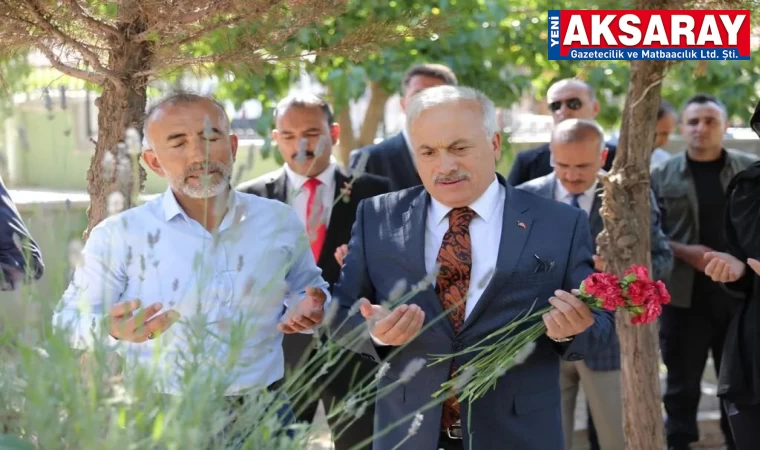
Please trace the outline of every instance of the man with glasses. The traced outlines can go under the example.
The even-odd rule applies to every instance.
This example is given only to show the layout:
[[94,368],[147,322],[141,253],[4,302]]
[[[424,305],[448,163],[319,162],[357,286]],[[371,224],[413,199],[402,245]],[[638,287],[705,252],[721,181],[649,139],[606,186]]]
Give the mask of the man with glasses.
[[[609,151],[605,148],[603,131],[595,121],[580,119],[569,119],[557,125],[552,133],[551,148],[555,169],[554,173],[529,181],[518,188],[583,209],[588,216],[591,234],[595,237],[605,228],[599,211],[601,206],[601,187],[597,179]],[[579,388],[582,384],[597,429],[600,449],[625,449],[625,444],[622,423],[622,411],[620,369],[620,351],[617,337],[614,333],[611,342],[600,351],[587,354],[583,361],[560,361],[560,379],[562,402],[562,414],[566,449],[572,449],[575,406]],[[660,214],[654,194],[651,192],[651,258],[654,278],[662,279],[668,276],[673,264],[673,256],[666,237],[659,226]],[[600,255],[594,255],[595,269],[603,272],[605,264]]]
[[[600,104],[592,87],[583,81],[575,79],[564,79],[555,83],[548,89],[547,98],[555,126],[565,120],[573,118],[579,119],[594,120],[600,111]],[[520,152],[513,163],[507,182],[513,186],[517,186],[530,180],[544,176],[552,172],[550,161],[551,154],[548,143],[535,148]],[[615,154],[616,148],[613,144],[606,143],[607,159],[603,169],[610,170]]]

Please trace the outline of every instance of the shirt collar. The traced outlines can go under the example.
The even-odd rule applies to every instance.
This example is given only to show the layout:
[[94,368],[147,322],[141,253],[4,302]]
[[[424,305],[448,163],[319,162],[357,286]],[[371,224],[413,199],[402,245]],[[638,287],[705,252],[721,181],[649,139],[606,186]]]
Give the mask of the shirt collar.
[[[308,180],[310,178],[294,172],[286,163],[284,169],[290,186],[297,191],[301,189]],[[328,186],[333,182],[336,168],[335,164],[331,162],[324,171],[315,177],[324,185]]]
[[[495,176],[493,181],[481,196],[468,206],[481,218],[487,223],[489,223],[498,207],[499,197],[499,192],[500,184]],[[453,208],[444,205],[438,201],[431,197],[431,205],[430,216],[435,224],[440,224],[446,217]]]
[[[186,220],[190,219],[184,210],[178,202],[174,193],[170,186],[164,193],[162,200],[162,207],[164,214],[164,219],[168,222],[180,215]],[[236,213],[237,206],[239,205],[238,198],[239,193],[230,187],[228,191],[228,198],[227,213],[225,217],[230,216],[232,211]]]
[[[569,193],[563,185],[561,181],[555,176],[555,190],[554,194],[556,200],[570,199],[573,195]],[[593,198],[597,190],[598,183],[599,182],[595,183],[580,195],[580,197],[589,198]],[[604,171],[600,171],[600,174],[606,173]]]

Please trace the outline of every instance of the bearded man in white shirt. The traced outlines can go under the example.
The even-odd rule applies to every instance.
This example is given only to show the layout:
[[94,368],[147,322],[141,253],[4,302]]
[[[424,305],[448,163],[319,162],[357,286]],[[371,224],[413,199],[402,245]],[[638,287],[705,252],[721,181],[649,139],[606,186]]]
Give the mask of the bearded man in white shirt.
[[[168,189],[154,200],[110,217],[93,228],[83,250],[83,263],[77,268],[53,318],[55,327],[68,330],[72,347],[91,350],[99,340],[125,357],[125,377],[134,376],[137,370],[145,369],[155,375],[153,390],[161,394],[184,395],[182,355],[192,354],[201,345],[199,377],[211,381],[223,380],[224,396],[233,404],[242,404],[245,397],[274,386],[284,375],[282,344],[283,333],[310,332],[321,323],[329,297],[328,287],[312,257],[307,236],[294,211],[282,203],[234,191],[229,184],[238,144],[237,136],[230,134],[229,119],[221,106],[212,99],[192,94],[177,94],[160,101],[146,116],[143,132],[147,146],[142,159],[153,172],[168,180]],[[240,342],[234,342],[234,326],[241,325],[245,331]]]

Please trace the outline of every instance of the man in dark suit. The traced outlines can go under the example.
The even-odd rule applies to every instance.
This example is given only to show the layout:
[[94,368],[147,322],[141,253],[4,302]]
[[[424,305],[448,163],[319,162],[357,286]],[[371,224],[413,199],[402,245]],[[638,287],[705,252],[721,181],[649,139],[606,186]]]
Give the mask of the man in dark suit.
[[36,280],[42,277],[44,270],[44,266],[40,249],[27,229],[15,205],[11,199],[1,179],[0,180],[0,267],[2,271],[0,275],[0,290],[9,291],[19,288],[22,283]]
[[[555,126],[564,120],[572,118],[594,120],[600,111],[600,104],[592,87],[583,81],[575,79],[563,79],[553,84],[547,91],[547,99]],[[507,180],[510,185],[517,186],[530,180],[552,173],[551,154],[548,142],[538,147],[520,152],[516,156]],[[610,170],[616,151],[616,145],[606,143],[608,157],[603,169]]]
[[[592,242],[587,219],[580,210],[512,188],[495,171],[502,150],[494,105],[484,94],[469,88],[440,86],[423,91],[409,102],[407,123],[423,186],[378,196],[361,203],[342,273],[332,297],[340,305],[331,330],[333,338],[372,360],[390,362],[381,372],[376,403],[376,433],[374,449],[492,449],[511,448],[523,450],[563,449],[563,435],[560,411],[559,359],[578,360],[607,343],[613,330],[611,313],[592,310],[571,294],[593,270]],[[453,367],[461,367],[473,354],[454,358],[453,364],[424,365],[417,361],[438,354],[447,354],[471,347],[534,306],[540,308],[554,306],[543,318],[547,331],[524,362],[508,370],[484,397],[461,406],[454,396],[423,410],[424,421],[414,417],[449,378]],[[394,296],[400,279],[415,284],[425,279],[431,281],[406,302],[390,310],[382,305]],[[349,343],[351,329],[369,329],[369,338]],[[358,300],[360,314],[350,314]]]
[[[362,158],[361,153],[367,153],[364,157],[366,162],[365,172],[385,177],[391,180],[392,190],[399,190],[420,185],[421,181],[417,172],[414,159],[414,155],[409,144],[408,132],[405,126],[400,133],[379,143],[352,151],[350,155],[350,167],[354,168]],[[457,85],[456,75],[448,67],[438,64],[422,64],[410,68],[405,74],[402,81],[400,95],[401,93],[400,105],[404,112],[409,101],[417,93],[427,88],[442,85]]]
[[[555,172],[522,184],[518,188],[546,198],[569,204],[585,211],[589,218],[591,233],[595,239],[603,231],[604,225],[600,214],[602,187],[597,178],[607,156],[602,129],[594,121],[579,119],[568,119],[557,125],[552,133],[551,146]],[[565,449],[572,448],[575,406],[579,387],[583,386],[598,433],[600,449],[625,449],[622,416],[622,394],[620,366],[620,350],[617,336],[613,335],[612,342],[600,352],[589,353],[582,362],[560,362],[563,411],[563,422],[565,434]],[[673,255],[665,235],[660,228],[660,213],[654,193],[650,191],[651,230],[650,235],[653,279],[666,279],[673,267]],[[604,271],[604,261],[595,254],[596,270]]]
[[[365,174],[353,179],[331,160],[331,147],[337,143],[340,125],[334,123],[330,106],[319,97],[307,93],[284,98],[276,107],[274,138],[285,162],[283,168],[239,185],[239,190],[288,203],[294,208],[309,232],[313,252],[324,279],[332,287],[338,281],[344,246],[348,243],[358,204],[361,200],[391,191],[388,179]],[[358,365],[357,381],[373,370],[373,365],[349,352],[350,360],[344,368],[326,387],[321,397],[326,407],[346,396],[351,386],[354,369]],[[336,450],[348,449],[373,435],[373,408],[368,408],[367,412],[347,429],[335,442]],[[305,353],[311,350],[313,342],[311,335],[292,334],[284,336],[283,344],[286,367],[296,368]],[[316,403],[307,407],[299,419],[311,421],[316,410]]]

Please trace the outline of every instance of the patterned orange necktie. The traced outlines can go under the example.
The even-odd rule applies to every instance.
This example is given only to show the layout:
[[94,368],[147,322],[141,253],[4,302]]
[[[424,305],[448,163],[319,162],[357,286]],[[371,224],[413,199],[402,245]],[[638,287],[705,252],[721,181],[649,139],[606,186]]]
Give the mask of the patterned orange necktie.
[[[448,316],[455,333],[459,332],[464,322],[465,310],[465,301],[470,283],[470,275],[472,264],[472,253],[469,226],[476,213],[468,207],[452,209],[449,216],[449,228],[445,234],[436,262],[440,265],[440,270],[437,276],[435,290],[444,310],[451,310]],[[442,429],[448,428],[456,423],[460,418],[460,406],[455,395],[443,402]],[[452,364],[450,377],[457,368]]]

